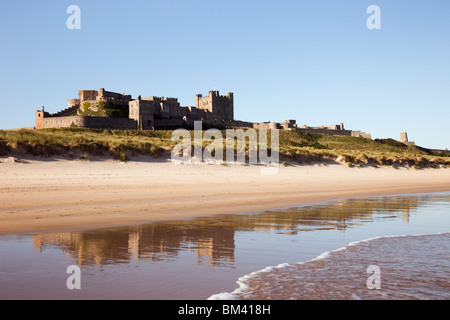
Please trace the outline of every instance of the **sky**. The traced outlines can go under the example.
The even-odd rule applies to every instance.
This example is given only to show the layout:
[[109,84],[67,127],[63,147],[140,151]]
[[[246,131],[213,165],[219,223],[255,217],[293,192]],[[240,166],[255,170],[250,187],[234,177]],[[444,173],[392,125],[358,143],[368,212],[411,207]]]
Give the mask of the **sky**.
[[[0,129],[34,126],[34,111],[44,106],[47,112],[54,113],[67,107],[67,99],[78,98],[78,90],[105,90],[133,95],[176,97],[182,106],[195,106],[195,95],[217,90],[222,94],[234,92],[235,119],[254,122],[296,120],[298,125],[320,126],[344,123],[345,128],[371,133],[373,138],[400,138],[400,132],[406,131],[410,140],[423,147],[444,149],[450,147],[448,124],[450,117],[450,0],[425,1],[383,0],[276,0],[238,0],[138,0],[116,1],[49,0],[31,1],[2,1],[0,5]],[[69,29],[66,22],[72,16],[66,12],[70,4],[80,7],[80,29]],[[369,29],[366,22],[373,15],[366,10],[373,4],[380,8],[380,29]]]

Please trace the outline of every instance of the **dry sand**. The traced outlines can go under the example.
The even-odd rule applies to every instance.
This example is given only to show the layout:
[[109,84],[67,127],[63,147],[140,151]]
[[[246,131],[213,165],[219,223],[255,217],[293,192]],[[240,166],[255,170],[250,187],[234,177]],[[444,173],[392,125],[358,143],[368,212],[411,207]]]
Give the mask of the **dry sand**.
[[427,169],[419,170],[403,168],[349,168],[343,164],[280,167],[278,173],[273,175],[261,175],[261,166],[219,165],[179,165],[168,162],[152,161],[144,158],[124,163],[108,160],[99,161],[65,160],[38,161],[30,160],[20,163],[2,158],[0,162],[0,234],[66,231],[119,226],[166,220],[227,213],[236,213],[279,208],[341,198],[411,193],[450,191],[450,169]]

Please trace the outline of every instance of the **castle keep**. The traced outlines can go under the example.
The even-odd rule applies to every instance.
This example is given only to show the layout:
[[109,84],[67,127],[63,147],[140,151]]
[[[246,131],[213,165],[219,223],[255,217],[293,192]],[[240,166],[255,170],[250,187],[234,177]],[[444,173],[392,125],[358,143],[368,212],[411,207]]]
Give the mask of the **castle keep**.
[[135,100],[129,95],[107,91],[102,88],[98,90],[79,90],[78,99],[69,99],[67,108],[55,114],[51,114],[45,111],[44,107],[36,112],[36,129],[73,127],[101,129],[144,130],[187,128],[194,128],[194,121],[201,121],[204,128],[208,127],[221,129],[238,127],[264,129],[285,129],[313,133],[323,133],[333,135],[356,136],[371,138],[370,134],[359,131],[345,130],[343,124],[329,126],[313,127],[304,126],[298,127],[295,120],[287,120],[281,123],[274,123],[270,122],[258,123],[247,122],[234,119],[234,100],[233,93],[229,92],[225,96],[221,96],[218,91],[210,91],[206,97],[198,93],[195,97],[195,106],[184,107],[180,105],[177,98],[159,97],[152,96],[146,97],[138,96]]

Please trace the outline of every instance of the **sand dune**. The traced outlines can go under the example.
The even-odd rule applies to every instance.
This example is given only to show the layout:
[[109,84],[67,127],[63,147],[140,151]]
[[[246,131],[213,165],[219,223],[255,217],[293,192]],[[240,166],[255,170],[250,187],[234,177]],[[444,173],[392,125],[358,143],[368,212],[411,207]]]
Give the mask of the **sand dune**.
[[450,191],[450,169],[426,169],[420,170],[401,168],[349,168],[344,165],[321,165],[280,167],[278,173],[273,175],[261,175],[260,166],[220,165],[178,165],[168,162],[157,162],[144,159],[123,163],[107,160],[99,161],[63,160],[41,161],[28,160],[23,163],[3,160],[0,164],[0,234],[63,231],[119,226],[165,220],[226,213],[235,213],[278,208],[340,198],[410,193]]

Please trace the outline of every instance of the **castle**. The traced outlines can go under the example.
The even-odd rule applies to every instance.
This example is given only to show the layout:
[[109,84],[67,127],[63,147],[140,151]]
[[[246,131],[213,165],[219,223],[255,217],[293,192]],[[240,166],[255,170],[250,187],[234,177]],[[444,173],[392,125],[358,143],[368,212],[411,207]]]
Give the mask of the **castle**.
[[241,127],[245,128],[268,129],[285,129],[311,133],[323,133],[332,135],[357,136],[371,139],[371,135],[360,131],[345,130],[343,124],[317,127],[297,126],[296,120],[287,120],[281,123],[271,122],[256,123],[237,120],[234,119],[234,97],[232,91],[223,96],[217,91],[210,91],[206,97],[198,93],[195,97],[195,106],[185,107],[180,105],[177,98],[159,97],[152,96],[148,97],[139,96],[134,100],[130,95],[106,91],[103,87],[99,90],[79,90],[78,99],[69,99],[67,108],[55,114],[51,114],[45,111],[44,107],[35,113],[36,122],[35,129],[77,127],[82,128],[105,129],[140,130],[174,129],[182,127],[193,129],[195,121],[201,121],[204,128],[216,128],[221,129]]

